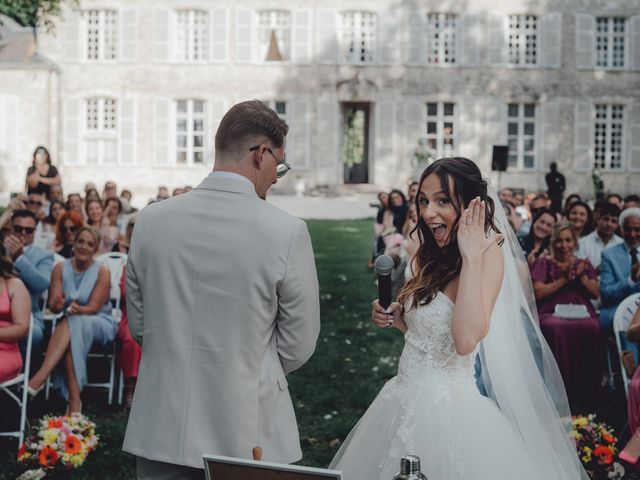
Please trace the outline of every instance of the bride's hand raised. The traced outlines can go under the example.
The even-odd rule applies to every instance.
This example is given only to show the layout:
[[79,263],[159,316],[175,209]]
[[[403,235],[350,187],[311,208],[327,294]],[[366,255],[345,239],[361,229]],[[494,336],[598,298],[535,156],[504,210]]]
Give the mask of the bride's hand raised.
[[501,241],[503,237],[501,234],[487,237],[485,230],[485,226],[486,206],[485,202],[480,200],[479,196],[470,201],[469,205],[463,212],[458,223],[457,239],[460,252],[462,257],[467,259],[481,257],[483,253],[495,243]]
[[375,325],[381,328],[387,328],[392,326],[402,330],[406,330],[406,325],[402,317],[402,311],[400,303],[394,302],[390,304],[386,311],[380,304],[378,298],[372,302],[372,320]]

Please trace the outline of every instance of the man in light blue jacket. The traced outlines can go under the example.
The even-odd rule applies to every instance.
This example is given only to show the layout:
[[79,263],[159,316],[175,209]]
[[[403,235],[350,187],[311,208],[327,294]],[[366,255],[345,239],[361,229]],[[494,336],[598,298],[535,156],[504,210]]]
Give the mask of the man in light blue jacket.
[[602,253],[600,288],[602,304],[600,312],[600,323],[602,328],[607,331],[611,331],[616,308],[629,295],[640,292],[640,207],[625,209],[620,216],[619,221],[624,239],[624,243],[605,249]]
[[[40,304],[43,293],[49,288],[54,259],[53,253],[42,248],[32,245],[34,239],[37,222],[34,213],[29,210],[16,210],[12,216],[12,229],[10,234],[5,238],[3,243],[14,264],[14,268],[20,278],[27,287],[31,297],[32,309],[34,319],[32,353],[39,355],[42,349],[44,324],[42,310]],[[21,348],[23,355],[27,343],[22,342]]]

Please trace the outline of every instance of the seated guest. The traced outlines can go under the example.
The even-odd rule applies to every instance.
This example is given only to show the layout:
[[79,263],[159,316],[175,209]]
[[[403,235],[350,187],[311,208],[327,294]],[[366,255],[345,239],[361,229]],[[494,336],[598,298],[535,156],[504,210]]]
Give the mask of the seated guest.
[[529,265],[532,265],[538,258],[549,254],[549,247],[552,230],[556,222],[555,212],[549,209],[543,209],[537,211],[532,223],[529,233],[525,238],[519,240],[525,256]]
[[53,233],[55,236],[56,226],[59,220],[66,211],[67,209],[64,203],[60,201],[55,200],[50,203],[50,213],[44,218],[42,232]]
[[[628,393],[628,414],[629,430],[633,434],[631,438],[620,453],[619,458],[632,464],[636,464],[640,455],[640,369],[636,368],[631,378]],[[627,331],[627,342],[640,343],[640,308],[637,308]]]
[[407,204],[410,205],[414,203],[417,195],[419,186],[419,182],[414,180],[409,183],[408,187]]
[[623,210],[630,208],[636,208],[640,207],[640,196],[639,196],[635,194],[632,194],[625,197],[624,200],[623,206]]
[[[16,210],[12,216],[12,231],[4,240],[3,244],[7,253],[13,262],[15,271],[27,288],[31,297],[31,309],[34,319],[32,347],[32,352],[39,352],[43,342],[44,321],[40,305],[42,294],[49,288],[54,259],[52,252],[33,245],[36,226],[35,216],[31,210]],[[21,344],[21,350],[24,356],[26,344],[23,340]]]
[[594,228],[594,224],[593,213],[589,205],[582,201],[578,200],[571,204],[566,214],[566,219],[570,222],[579,238],[581,238],[591,233]]
[[400,233],[402,230],[406,220],[408,209],[405,196],[400,190],[393,190],[389,193],[388,206],[383,216],[383,220],[384,230],[383,235],[386,233]]
[[118,252],[128,254],[129,249],[132,235],[137,216],[136,212],[129,217],[129,219],[127,223],[125,235],[121,235],[118,241],[112,249],[112,252]]
[[[126,309],[126,301],[125,274],[123,273],[120,286],[121,292],[121,303],[122,317],[118,328],[117,337],[121,345],[121,349],[119,359],[119,364],[122,369],[124,381],[124,400],[125,408],[130,409],[134,393],[138,375],[138,370],[141,358],[141,347],[132,337],[128,325],[128,319]],[[127,227],[126,241],[119,244],[124,252],[122,253],[128,253],[130,243],[135,223],[135,217],[129,220]]]
[[93,261],[100,242],[97,231],[90,227],[83,227],[77,232],[74,243],[74,257],[54,266],[49,299],[49,308],[55,312],[64,312],[65,316],[58,324],[50,340],[42,366],[29,381],[29,392],[33,397],[40,391],[55,367],[61,364],[64,371],[57,370],[54,374],[54,386],[68,402],[68,413],[81,412],[81,392],[87,381],[87,356],[93,344],[106,345],[114,340],[116,333],[116,325],[111,313],[112,309],[109,299],[110,275],[108,268],[104,264]]
[[72,210],[75,211],[82,216],[83,220],[86,220],[86,213],[84,207],[84,202],[81,196],[77,193],[72,193],[67,198],[67,204],[68,210]]
[[28,334],[31,310],[29,294],[23,283],[13,275],[13,264],[7,256],[4,246],[0,245],[0,383],[4,382],[13,378],[22,371],[23,363],[18,342],[25,338]]
[[[110,197],[105,200],[104,212],[100,229],[101,244],[99,249],[99,253],[111,252],[118,241],[120,233],[120,228],[118,225],[118,218],[122,211],[122,205],[117,197]],[[124,230],[125,226],[121,229]]]
[[[598,283],[595,271],[588,260],[581,260],[574,257],[578,242],[578,238],[570,223],[561,220],[554,227],[550,243],[551,255],[537,260],[531,267],[531,274],[540,322],[541,331],[555,357],[564,381],[568,397],[571,401],[579,400],[588,402],[596,399],[601,380],[600,363],[600,356],[593,353],[599,351],[600,339],[599,326],[596,313],[590,300],[598,297]],[[564,319],[553,315],[557,304],[585,305],[589,317],[581,319]]]
[[73,244],[77,231],[84,226],[84,222],[80,214],[73,210],[63,214],[57,225],[55,241],[49,249],[65,258],[70,258],[73,254]]
[[537,193],[530,201],[528,204],[528,219],[521,226],[517,234],[519,238],[523,238],[527,236],[530,232],[533,218],[537,216],[538,212],[544,210],[549,209],[550,201],[548,196],[544,193]]
[[601,328],[607,332],[611,331],[614,314],[619,303],[629,295],[640,292],[640,208],[629,208],[620,214],[619,221],[624,242],[602,251],[600,287],[601,300],[600,319]]
[[[577,201],[582,201],[581,196],[577,194],[571,194],[566,198],[565,202],[563,212],[567,213],[569,209],[572,204]],[[564,216],[565,216],[566,219],[566,213]]]
[[579,249],[576,256],[582,259],[588,259],[599,274],[600,269],[601,255],[604,249],[617,245],[623,242],[622,238],[614,234],[618,227],[618,219],[620,214],[620,210],[616,205],[609,203],[604,203],[600,208],[595,231],[579,239]]
[[613,193],[606,196],[606,202],[609,203],[616,205],[619,209],[621,209],[623,204],[623,200],[621,196],[617,193]]
[[91,201],[92,201],[96,200],[102,204],[102,202],[100,196],[96,188],[92,188],[88,190],[87,189],[85,196],[85,209],[87,204]]

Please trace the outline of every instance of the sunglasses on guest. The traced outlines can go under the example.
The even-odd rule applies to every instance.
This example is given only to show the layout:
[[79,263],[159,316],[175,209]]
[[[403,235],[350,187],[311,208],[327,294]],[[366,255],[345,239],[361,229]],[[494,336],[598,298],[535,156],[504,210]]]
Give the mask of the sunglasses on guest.
[[13,228],[14,233],[19,234],[24,234],[22,233],[29,235],[34,233],[35,229],[34,227],[25,227],[17,225],[14,225]]
[[63,233],[73,233],[77,232],[78,229],[79,228],[74,226],[70,227],[62,226],[62,229]]
[[43,202],[42,201],[32,200],[28,200],[28,203],[31,205],[35,205],[42,206],[43,204]]

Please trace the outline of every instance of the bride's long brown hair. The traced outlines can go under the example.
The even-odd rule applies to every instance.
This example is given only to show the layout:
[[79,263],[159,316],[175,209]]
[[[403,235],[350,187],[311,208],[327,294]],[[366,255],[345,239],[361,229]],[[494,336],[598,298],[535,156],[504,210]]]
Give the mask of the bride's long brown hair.
[[450,200],[457,214],[456,222],[450,232],[444,247],[439,247],[421,214],[417,195],[415,200],[418,217],[418,221],[411,234],[417,231],[420,245],[415,257],[415,269],[412,278],[405,284],[398,297],[398,301],[403,307],[410,301],[410,309],[429,303],[434,299],[438,291],[443,290],[461,271],[462,261],[457,241],[457,224],[463,211],[473,198],[478,197],[485,202],[485,232],[492,230],[496,233],[500,233],[493,219],[495,207],[493,200],[487,196],[487,182],[483,180],[479,169],[473,161],[462,157],[440,158],[427,167],[421,175],[419,183],[419,192],[425,179],[431,174],[435,174],[439,177],[442,190]]

